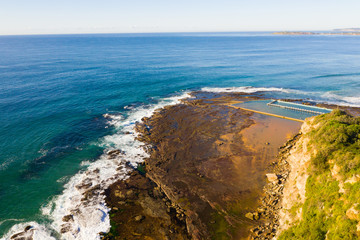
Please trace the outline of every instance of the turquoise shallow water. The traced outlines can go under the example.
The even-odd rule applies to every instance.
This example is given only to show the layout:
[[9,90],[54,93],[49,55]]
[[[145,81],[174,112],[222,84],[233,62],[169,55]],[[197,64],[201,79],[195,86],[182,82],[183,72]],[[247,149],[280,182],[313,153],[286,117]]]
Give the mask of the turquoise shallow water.
[[283,107],[287,109],[291,109],[292,108],[299,111],[300,110],[309,111],[307,112],[318,114],[330,113],[331,111],[331,110],[326,108],[309,105],[305,105],[293,102],[289,102],[278,100],[276,101],[270,102],[269,104],[273,106]]
[[[64,196],[63,191],[71,186],[64,187],[76,173],[84,170],[99,160],[106,149],[118,147],[127,148],[127,159],[135,159],[137,146],[129,139],[122,135],[122,131],[129,128],[144,115],[149,114],[156,104],[165,104],[175,101],[171,98],[162,102],[164,98],[180,95],[190,90],[219,91],[244,91],[249,92],[264,91],[264,96],[278,98],[303,98],[347,105],[360,106],[360,38],[356,36],[275,36],[265,33],[190,33],[174,34],[116,34],[82,35],[20,36],[0,36],[0,231],[0,237],[16,224],[32,221],[42,223],[54,237],[60,238],[56,224],[48,225],[58,220],[65,211],[49,210],[48,204],[54,201],[54,196]],[[103,170],[102,176],[111,175],[111,171]],[[88,232],[83,234],[73,238],[84,239]],[[80,219],[77,228],[81,229]]]
[[[294,119],[303,120],[310,117],[316,116],[323,113],[328,113],[332,111],[329,109],[321,108],[310,106],[279,101],[279,102],[271,100],[258,100],[256,101],[251,101],[235,104],[234,106],[247,109],[258,111],[271,114],[277,115],[281,117],[294,118]],[[295,109],[282,108],[275,106],[274,105],[297,108]],[[311,112],[306,111],[307,110],[319,112],[319,114]],[[306,110],[304,111],[296,110],[301,109]],[[269,105],[267,104],[272,103],[273,105]]]

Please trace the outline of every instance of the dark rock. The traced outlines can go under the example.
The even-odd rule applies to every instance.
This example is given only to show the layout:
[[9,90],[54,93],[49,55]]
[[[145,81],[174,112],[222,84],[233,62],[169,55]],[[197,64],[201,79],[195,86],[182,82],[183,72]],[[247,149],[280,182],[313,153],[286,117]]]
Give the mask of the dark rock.
[[25,227],[24,230],[25,232],[30,230],[31,228],[32,230],[32,226],[29,225]]
[[74,221],[73,220],[73,215],[67,215],[63,217],[62,220],[64,222]]
[[112,150],[107,153],[109,155],[117,155],[121,153],[121,150],[117,149],[116,150]]
[[63,233],[61,234],[71,231],[71,225],[67,223],[68,224],[63,224],[61,227],[60,233]]

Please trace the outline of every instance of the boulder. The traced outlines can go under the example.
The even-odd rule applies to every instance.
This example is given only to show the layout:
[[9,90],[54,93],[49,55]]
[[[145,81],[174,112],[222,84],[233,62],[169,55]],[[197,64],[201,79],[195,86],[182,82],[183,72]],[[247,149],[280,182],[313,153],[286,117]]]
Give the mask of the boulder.
[[134,220],[138,222],[142,221],[145,217],[141,215],[139,215],[135,217]]
[[67,215],[63,217],[62,220],[62,221],[66,222],[73,221],[73,215]]
[[117,197],[121,199],[125,199],[126,198],[125,194],[121,191],[117,190],[115,190],[114,195]]
[[260,217],[258,212],[254,212],[256,213],[253,213],[253,218],[254,220],[258,220]]
[[248,212],[248,213],[245,214],[245,217],[251,220],[254,220],[254,216],[253,213]]
[[268,173],[267,175],[266,173],[266,176],[268,180],[268,181],[273,182],[278,180],[278,176],[276,174],[272,173]]

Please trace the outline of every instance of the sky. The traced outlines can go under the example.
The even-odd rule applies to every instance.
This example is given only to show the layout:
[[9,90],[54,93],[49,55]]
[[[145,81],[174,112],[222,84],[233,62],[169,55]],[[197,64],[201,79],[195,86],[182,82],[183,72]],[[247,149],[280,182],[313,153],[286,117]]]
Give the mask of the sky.
[[289,31],[312,30],[330,30],[338,28],[360,27],[360,0],[229,0],[100,0],[0,0],[0,35],[38,34],[87,33],[128,33],[161,32],[212,32],[245,31]]

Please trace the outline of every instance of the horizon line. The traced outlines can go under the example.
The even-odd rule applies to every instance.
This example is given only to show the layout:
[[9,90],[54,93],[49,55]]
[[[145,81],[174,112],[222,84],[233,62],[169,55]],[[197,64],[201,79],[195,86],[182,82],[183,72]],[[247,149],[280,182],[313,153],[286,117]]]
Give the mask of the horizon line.
[[[44,35],[42,36],[55,35],[91,35],[112,34],[169,34],[173,33],[174,34],[195,33],[265,33],[286,32],[326,32],[333,31],[336,29],[333,29],[329,30],[258,30],[236,31],[170,31],[148,32],[102,32],[104,33],[98,32],[91,32],[69,33],[35,33],[13,34],[1,34],[0,32],[0,36],[39,36]],[[335,28],[338,29],[350,29],[348,28]]]

